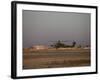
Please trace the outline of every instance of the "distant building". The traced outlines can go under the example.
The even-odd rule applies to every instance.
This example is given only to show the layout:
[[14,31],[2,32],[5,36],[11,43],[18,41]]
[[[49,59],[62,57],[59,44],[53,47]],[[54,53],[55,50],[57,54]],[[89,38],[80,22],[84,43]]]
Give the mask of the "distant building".
[[84,47],[84,49],[90,49],[90,47]]
[[41,50],[48,49],[48,47],[43,45],[35,45],[34,47],[33,45],[31,49],[36,50]]

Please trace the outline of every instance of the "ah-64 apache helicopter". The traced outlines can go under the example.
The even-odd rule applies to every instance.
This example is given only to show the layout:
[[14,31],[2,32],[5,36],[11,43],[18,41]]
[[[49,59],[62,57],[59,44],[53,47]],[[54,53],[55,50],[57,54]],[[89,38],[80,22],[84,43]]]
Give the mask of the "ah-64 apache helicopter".
[[63,42],[69,42],[67,41],[63,41],[59,40],[57,41],[50,41],[52,42],[56,42],[54,43],[50,46],[57,49],[60,48],[71,48],[75,47],[76,43],[74,40],[71,45],[68,45]]

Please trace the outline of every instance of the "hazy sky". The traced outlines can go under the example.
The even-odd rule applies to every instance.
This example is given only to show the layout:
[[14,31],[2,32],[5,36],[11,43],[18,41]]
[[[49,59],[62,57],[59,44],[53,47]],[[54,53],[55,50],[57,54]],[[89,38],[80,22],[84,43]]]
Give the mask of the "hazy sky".
[[70,41],[65,44],[70,43],[73,41],[73,40],[77,42],[77,44],[85,44],[90,45],[90,14],[88,13],[77,13],[61,12],[52,12],[48,11],[50,12],[44,11],[33,11],[23,10],[23,47],[29,47],[35,45],[41,44],[45,45],[49,45],[53,43],[49,41],[65,40],[66,40]]

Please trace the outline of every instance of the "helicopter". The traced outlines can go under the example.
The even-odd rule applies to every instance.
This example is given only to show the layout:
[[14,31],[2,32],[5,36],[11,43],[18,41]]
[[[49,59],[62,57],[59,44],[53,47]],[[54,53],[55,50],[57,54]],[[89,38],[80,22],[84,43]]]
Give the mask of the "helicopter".
[[56,42],[54,43],[50,46],[57,49],[60,48],[71,48],[75,47],[76,43],[74,40],[71,45],[68,45],[64,43],[66,42],[70,42],[67,40],[65,41],[59,40],[55,41],[50,41],[52,42]]

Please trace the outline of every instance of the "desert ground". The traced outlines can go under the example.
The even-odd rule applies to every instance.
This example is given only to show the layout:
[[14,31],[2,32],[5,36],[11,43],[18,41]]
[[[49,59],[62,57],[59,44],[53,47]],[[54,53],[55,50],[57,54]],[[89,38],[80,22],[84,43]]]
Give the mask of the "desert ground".
[[34,69],[49,68],[68,67],[77,67],[90,66],[91,64],[90,57],[91,59],[90,55],[91,57],[90,53],[90,49],[87,49],[78,48],[74,49],[55,49],[41,50],[37,50],[29,51],[31,50],[23,51],[23,69]]

